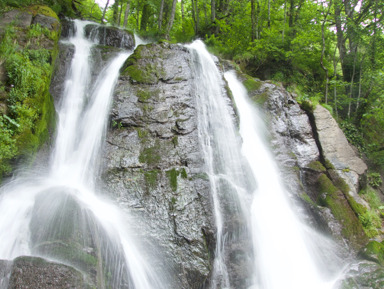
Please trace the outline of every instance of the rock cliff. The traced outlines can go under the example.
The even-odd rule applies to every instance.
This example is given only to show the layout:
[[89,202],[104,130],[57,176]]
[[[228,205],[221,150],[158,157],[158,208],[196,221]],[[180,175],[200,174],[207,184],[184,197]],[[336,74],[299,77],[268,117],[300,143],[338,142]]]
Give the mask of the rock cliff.
[[172,262],[169,269],[178,278],[173,288],[202,288],[210,273],[212,251],[214,240],[214,233],[209,182],[204,171],[204,163],[198,140],[196,108],[192,85],[191,58],[188,50],[181,46],[163,43],[139,46],[126,62],[123,68],[116,89],[111,116],[112,127],[108,134],[105,150],[103,178],[106,188],[121,204],[137,214],[141,226],[145,226],[150,234],[144,238],[156,238],[167,260]]

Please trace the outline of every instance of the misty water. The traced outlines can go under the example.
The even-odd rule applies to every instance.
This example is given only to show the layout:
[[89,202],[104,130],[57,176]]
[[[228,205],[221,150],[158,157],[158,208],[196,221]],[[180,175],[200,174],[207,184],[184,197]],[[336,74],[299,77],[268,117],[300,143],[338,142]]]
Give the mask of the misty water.
[[[156,274],[143,258],[144,254],[139,248],[133,234],[129,229],[130,217],[97,191],[96,178],[99,167],[99,155],[105,136],[113,92],[122,64],[132,52],[123,51],[110,60],[108,64],[98,73],[96,80],[91,82],[91,64],[90,57],[92,48],[96,43],[84,38],[84,28],[87,22],[75,21],[75,31],[68,41],[76,48],[71,65],[66,78],[64,91],[57,111],[58,117],[57,134],[50,160],[46,172],[36,170],[21,174],[1,188],[0,207],[0,259],[11,260],[19,256],[27,255],[38,256],[75,266],[82,271],[90,270],[88,263],[103,263],[99,266],[95,282],[103,289],[106,285],[114,288],[167,288],[166,282]],[[74,246],[72,242],[82,245],[77,251],[68,253],[66,241]],[[93,261],[95,257],[103,260]]]
[[[112,58],[93,81],[91,73],[90,55],[95,43],[84,38],[83,31],[87,22],[75,21],[77,31],[67,41],[76,48],[57,111],[58,118],[55,140],[49,162],[41,169],[21,172],[1,188],[0,205],[0,259],[12,260],[20,256],[38,256],[71,265],[86,273],[90,268],[86,263],[73,259],[73,252],[61,254],[63,241],[82,243],[82,247],[74,253],[99,259],[103,266],[98,266],[95,283],[103,289],[106,284],[112,288],[171,289],[165,277],[166,273],[151,267],[141,243],[129,227],[135,220],[98,191],[99,156],[105,137],[114,87],[119,75],[119,69],[132,52],[123,51]],[[283,289],[332,289],[339,270],[337,263],[331,265],[325,255],[334,250],[332,242],[306,226],[297,217],[280,178],[278,168],[264,140],[265,130],[259,112],[249,102],[244,88],[233,72],[227,72],[225,76],[234,97],[239,120],[233,107],[233,101],[227,94],[224,80],[212,56],[200,40],[188,45],[192,55],[199,137],[211,188],[216,228],[216,244],[210,288]],[[235,256],[246,264],[247,269],[234,281],[233,274],[234,270],[231,256],[235,247],[240,247],[244,254]],[[6,288],[7,284],[0,281],[1,288]],[[240,132],[237,126],[237,120],[240,124]]]

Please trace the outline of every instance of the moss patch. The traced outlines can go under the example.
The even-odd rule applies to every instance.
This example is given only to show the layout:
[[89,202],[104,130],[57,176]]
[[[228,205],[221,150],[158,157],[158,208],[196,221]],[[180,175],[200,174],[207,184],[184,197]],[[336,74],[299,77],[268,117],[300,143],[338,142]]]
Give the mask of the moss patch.
[[317,183],[320,194],[319,200],[318,201],[320,205],[325,206],[331,209],[332,213],[342,226],[342,233],[344,237],[351,241],[352,245],[356,247],[365,242],[366,238],[362,225],[357,217],[357,216],[350,206],[348,201],[345,197],[342,191],[336,187],[328,177],[323,173],[319,178]]
[[313,161],[307,166],[311,169],[318,172],[325,172],[326,170],[326,168],[320,163],[322,162],[317,161]]
[[150,45],[144,46],[139,46],[135,51],[126,61],[123,66],[121,74],[124,76],[129,76],[133,82],[144,84],[155,84],[159,82],[159,80],[165,77],[165,72],[163,67],[157,59],[157,55],[155,55],[151,52],[150,47],[153,47],[154,44]]
[[185,168],[180,169],[178,170],[174,168],[165,172],[169,180],[169,182],[170,186],[173,191],[177,191],[178,184],[177,179],[180,174],[181,178],[186,179],[188,178],[188,177],[187,173],[185,169]]
[[177,178],[179,174],[179,171],[175,169],[171,169],[171,170],[166,171],[166,174],[169,180],[169,183],[172,190],[175,191],[177,190]]
[[35,17],[37,14],[41,14],[50,17],[52,17],[58,20],[59,22],[59,19],[57,15],[52,9],[47,6],[41,5],[35,5],[27,7],[27,11],[31,12]]
[[252,92],[261,88],[262,82],[251,77],[247,76],[245,77],[247,78],[243,83],[248,92]]
[[161,156],[159,154],[158,148],[157,146],[153,146],[153,147],[144,148],[140,154],[139,159],[139,160],[141,163],[145,163],[151,166],[155,165],[161,160]]
[[383,266],[384,266],[384,244],[383,242],[371,241],[359,252],[359,257],[368,260],[375,262]]
[[151,170],[149,171],[145,171],[144,173],[144,177],[146,185],[148,189],[155,189],[157,185],[158,175],[159,171],[157,170]]

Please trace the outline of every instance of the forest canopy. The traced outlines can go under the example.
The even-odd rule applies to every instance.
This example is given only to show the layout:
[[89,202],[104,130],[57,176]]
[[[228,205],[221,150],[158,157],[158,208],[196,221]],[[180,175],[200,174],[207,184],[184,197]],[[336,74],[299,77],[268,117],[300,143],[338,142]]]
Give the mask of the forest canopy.
[[234,1],[222,0],[99,0],[100,5],[93,0],[4,0],[0,5],[0,11],[35,4],[44,4],[50,6],[59,16],[85,19],[122,27],[133,31],[143,37],[174,42],[188,42],[200,37],[217,56],[235,61],[238,67],[250,75],[265,80],[280,82],[291,92],[297,94],[297,99],[302,106],[310,110],[311,106],[321,103],[333,113],[340,123],[350,141],[363,153],[369,156],[372,163],[378,169],[384,167],[384,28],[383,24],[384,0],[238,0]]

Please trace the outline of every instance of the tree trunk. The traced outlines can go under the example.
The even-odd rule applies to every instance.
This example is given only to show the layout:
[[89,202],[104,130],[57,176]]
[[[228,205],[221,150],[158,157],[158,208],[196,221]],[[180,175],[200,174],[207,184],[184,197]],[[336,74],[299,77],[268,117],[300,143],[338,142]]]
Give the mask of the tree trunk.
[[[215,21],[216,14],[214,13],[216,13],[215,0],[211,0],[211,23],[214,23]],[[255,0],[251,0],[252,3]]]
[[103,12],[101,20],[102,25],[103,24],[105,16],[106,11],[108,7],[109,3],[110,0],[107,0],[107,2],[103,11]]
[[253,42],[256,38],[256,28],[255,11],[255,0],[251,0],[251,28],[252,26],[251,33],[251,39]]
[[112,7],[113,7],[113,24],[116,25],[118,24],[119,10],[119,1],[117,0],[115,0],[115,2]]
[[130,9],[130,2],[132,1],[128,0],[124,14],[124,19],[123,28],[126,29],[127,25],[128,17]]
[[137,0],[136,15],[136,28],[139,29],[140,17],[140,0]]
[[343,27],[341,19],[341,5],[340,0],[336,0],[338,1],[335,1],[335,19],[337,38],[337,45],[339,52],[341,65],[342,65],[343,75],[344,77],[345,73],[344,60],[346,52],[345,41],[343,33]]
[[163,18],[163,14],[164,4],[165,0],[161,0],[160,10],[159,14],[159,18],[158,23],[159,31],[161,31],[162,27]]
[[356,106],[355,113],[359,112],[358,111],[359,106],[360,104],[361,92],[362,84],[361,86],[362,78],[362,67],[365,56],[365,54],[362,58],[362,60],[360,62],[359,79],[359,83],[358,94]]
[[123,7],[123,2],[120,6],[119,16],[118,21],[118,25],[120,28],[121,24],[121,18]]
[[271,26],[271,10],[270,12],[271,8],[271,5],[270,0],[268,0],[268,28],[272,27]]
[[294,19],[294,13],[295,3],[294,3],[295,1],[294,0],[290,0],[290,5],[289,20],[289,27],[293,27]]
[[325,33],[324,29],[327,18],[330,12],[330,11],[332,4],[332,0],[331,0],[328,5],[328,8],[325,15],[321,26],[322,36],[322,47],[321,58],[320,62],[321,66],[325,73],[326,80],[325,95],[325,102],[327,105],[328,99],[328,91],[329,79],[328,70],[324,64],[325,45]]
[[185,18],[184,11],[184,0],[179,1],[181,2],[181,10],[182,26],[182,31],[185,32],[184,23],[185,20],[183,19]]
[[336,85],[337,77],[337,62],[336,56],[337,48],[335,48],[333,59],[333,63],[334,71],[333,78],[335,82],[334,87],[334,109],[336,116],[338,116],[337,99],[337,83]]
[[199,17],[198,4],[198,0],[191,0],[192,4],[192,15],[194,23],[194,30],[196,35],[198,34],[199,24]]
[[353,69],[350,85],[349,103],[348,104],[348,119],[350,119],[351,110],[353,95],[353,91],[354,79],[356,67],[357,49],[356,47],[356,52],[355,50],[354,55]]
[[176,8],[176,4],[177,0],[173,0],[172,5],[171,15],[168,23],[166,35],[166,39],[169,39],[169,35],[173,25],[175,13]]
[[143,7],[141,19],[140,26],[140,30],[142,31],[146,31],[148,24],[148,20],[150,16],[150,7],[148,3],[145,3]]
[[287,4],[287,0],[285,0],[284,5],[284,19],[282,33],[282,41],[284,44],[285,30],[286,21],[287,7],[286,9]]

